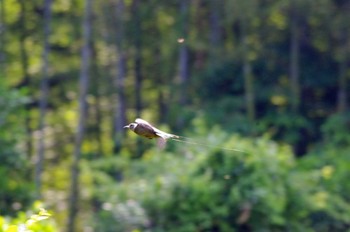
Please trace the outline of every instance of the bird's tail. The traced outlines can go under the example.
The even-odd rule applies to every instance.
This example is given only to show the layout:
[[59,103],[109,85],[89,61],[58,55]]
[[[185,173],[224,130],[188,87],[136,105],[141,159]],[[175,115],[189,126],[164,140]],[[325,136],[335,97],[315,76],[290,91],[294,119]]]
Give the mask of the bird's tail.
[[243,153],[247,153],[245,151],[238,149],[226,147],[219,146],[208,144],[207,142],[203,141],[194,140],[194,139],[187,137],[175,135],[172,135],[175,137],[170,137],[168,138],[174,141],[189,144],[193,145],[197,145],[212,148],[217,148],[225,150],[234,151]]
[[209,144],[205,141],[201,141],[195,140],[191,138],[177,135],[167,133],[157,129],[156,133],[159,137],[158,141],[158,145],[160,148],[164,148],[167,141],[168,140],[170,139],[174,141],[188,144],[201,146],[213,148],[217,148],[225,150],[234,151],[243,153],[247,153],[244,151],[239,149],[224,147]]
[[166,140],[168,139],[175,138],[180,138],[180,136],[168,133],[165,132],[158,129],[154,128],[157,135],[162,138]]

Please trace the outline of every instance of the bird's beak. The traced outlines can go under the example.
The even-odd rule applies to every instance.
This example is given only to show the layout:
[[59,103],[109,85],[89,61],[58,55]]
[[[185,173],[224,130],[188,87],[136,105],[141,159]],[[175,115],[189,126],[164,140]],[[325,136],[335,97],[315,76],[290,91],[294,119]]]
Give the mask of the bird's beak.
[[122,128],[129,128],[130,126],[131,125],[127,125]]

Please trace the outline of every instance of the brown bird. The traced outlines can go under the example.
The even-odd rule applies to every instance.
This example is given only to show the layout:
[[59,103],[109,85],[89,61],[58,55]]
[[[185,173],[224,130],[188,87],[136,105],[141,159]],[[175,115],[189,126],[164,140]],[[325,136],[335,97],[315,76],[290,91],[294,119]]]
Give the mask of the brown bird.
[[172,134],[167,133],[158,129],[150,124],[150,123],[142,119],[138,118],[137,118],[134,123],[131,123],[123,127],[131,130],[135,133],[143,137],[149,138],[150,139],[157,138],[158,140],[158,144],[160,147],[164,147],[166,143],[168,139],[176,138],[174,139],[180,138],[179,136]]
[[207,142],[202,142],[186,137],[172,134],[162,131],[153,126],[148,122],[142,119],[138,118],[137,118],[134,123],[131,123],[123,127],[131,130],[138,135],[150,139],[157,138],[158,140],[158,146],[163,149],[165,145],[167,140],[170,139],[174,141],[189,144],[202,146],[214,148],[219,148],[221,149],[233,151],[245,153],[244,151],[238,149],[222,147],[217,146],[208,144]]

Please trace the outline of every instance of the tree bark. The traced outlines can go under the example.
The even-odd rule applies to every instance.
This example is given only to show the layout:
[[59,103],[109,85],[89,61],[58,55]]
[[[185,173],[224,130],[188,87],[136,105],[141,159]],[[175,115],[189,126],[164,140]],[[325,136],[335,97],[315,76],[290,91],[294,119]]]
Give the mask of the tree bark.
[[221,44],[221,40],[220,23],[220,7],[221,5],[219,1],[214,0],[210,0],[210,41],[211,47],[210,45],[211,62],[217,62],[219,57],[218,56],[220,55],[219,50]]
[[[186,105],[188,100],[187,97],[187,88],[189,76],[189,67],[188,62],[189,56],[188,51],[188,47],[185,40],[185,43],[181,43],[179,54],[179,67],[180,89],[180,102],[179,102],[182,106]],[[185,39],[186,39],[187,35],[188,27],[187,23],[188,15],[189,2],[186,0],[182,0],[180,5],[181,25],[180,32],[181,30],[181,36]]]
[[[348,58],[346,48],[344,48],[341,52],[343,53],[340,59],[339,64],[339,68],[338,87],[337,106],[337,111],[338,113],[342,113],[346,111],[347,109],[347,72],[348,68],[347,61],[348,63],[347,56]],[[345,38],[345,42],[347,39],[348,38]],[[342,43],[345,44],[346,44],[346,42]]]
[[254,80],[252,72],[252,68],[248,55],[249,54],[248,39],[247,30],[246,19],[242,19],[241,23],[242,29],[242,45],[243,69],[244,86],[245,92],[246,107],[247,117],[250,123],[254,123],[256,115],[255,108],[255,103],[254,84]]
[[103,153],[103,143],[101,138],[102,132],[101,126],[102,124],[103,116],[102,118],[101,105],[101,84],[100,86],[101,78],[100,80],[101,75],[99,65],[97,61],[98,59],[97,50],[94,42],[92,42],[91,45],[91,54],[92,60],[94,60],[97,62],[93,62],[92,67],[92,75],[95,77],[100,77],[98,78],[93,78],[92,80],[93,84],[92,82],[93,89],[91,90],[93,94],[95,97],[95,101],[93,106],[94,116],[95,116],[94,121],[94,126],[95,130],[94,137],[96,142],[97,148],[96,152],[98,156],[102,155]]
[[77,231],[75,228],[75,224],[78,211],[79,197],[79,178],[80,174],[79,163],[81,156],[81,148],[85,132],[85,125],[87,114],[87,104],[86,99],[88,88],[89,76],[89,72],[91,52],[90,46],[91,34],[91,10],[92,0],[85,0],[85,4],[83,24],[83,44],[81,58],[81,69],[79,81],[79,107],[78,111],[79,115],[79,119],[77,128],[76,133],[72,167],[71,176],[71,184],[69,202],[69,211],[67,227],[67,232],[72,232]]
[[41,94],[39,102],[39,129],[38,127],[39,136],[37,156],[35,180],[37,193],[37,197],[40,198],[41,194],[42,176],[44,157],[45,147],[44,137],[45,139],[45,118],[47,109],[49,92],[48,77],[49,60],[48,56],[50,51],[49,42],[50,31],[51,17],[51,6],[52,0],[45,0],[44,5],[44,43],[42,57],[42,77],[40,90]]
[[299,33],[299,29],[297,11],[294,1],[295,0],[291,0],[291,30],[290,53],[290,59],[289,74],[290,78],[291,98],[291,103],[293,112],[298,112],[300,103],[300,89],[299,78],[300,80],[299,73],[299,60],[300,48]]
[[[188,23],[189,1],[185,0],[182,0],[180,4],[180,24],[179,53],[178,75],[179,79],[179,105],[184,106],[188,104],[188,92],[189,72],[189,52],[186,39],[187,39],[188,29]],[[184,125],[184,119],[181,115],[178,115],[177,126],[181,129]]]
[[187,94],[189,75],[189,71],[188,58],[189,60],[188,51],[188,47],[184,44],[182,45],[181,45],[179,57],[179,67],[180,87],[180,98],[179,102],[181,106],[185,106],[188,102],[188,92]]
[[[117,91],[117,100],[116,98],[117,105],[115,109],[114,122],[114,150],[116,153],[120,149],[122,142],[122,138],[124,137],[125,131],[122,127],[126,125],[126,102],[124,90],[125,85],[126,69],[126,54],[124,40],[124,11],[125,9],[124,0],[120,0],[117,2],[116,13],[117,22],[116,43],[117,53],[118,57],[117,64],[117,73],[114,84]],[[141,87],[141,80],[140,73],[135,72],[136,78],[137,87],[137,91],[140,91]],[[139,93],[136,100],[138,109],[141,110],[141,98]],[[135,65],[140,65],[139,61],[135,61]],[[137,113],[139,116],[140,112]],[[140,69],[140,67],[137,68]],[[137,71],[140,72],[140,70]]]
[[134,61],[135,83],[135,95],[136,113],[136,117],[140,117],[142,109],[142,93],[141,95],[142,87],[142,71],[141,69],[142,65],[141,52],[142,48],[141,39],[141,33],[142,33],[141,29],[140,8],[140,0],[133,0],[132,7],[134,18],[134,40],[135,52]]
[[[23,86],[25,87],[29,87],[30,85],[30,79],[28,69],[28,55],[25,44],[27,36],[26,15],[26,0],[19,0],[20,8],[20,17],[19,21],[20,23],[21,33],[19,39],[20,55],[21,61],[21,65],[23,80]],[[27,136],[26,145],[27,158],[28,157],[32,157],[33,148],[32,137],[32,129],[30,125],[31,123],[30,112],[31,108],[28,104],[26,107],[26,112],[27,114],[25,118],[25,128]]]
[[[134,25],[134,46],[135,50],[134,59],[134,64],[135,86],[135,102],[136,116],[137,118],[141,116],[142,106],[142,92],[141,94],[143,81],[142,74],[142,61],[141,57],[142,45],[141,40],[142,36],[141,23],[140,12],[141,14],[140,0],[133,0],[132,5],[132,9]],[[138,137],[137,142],[136,157],[141,157],[143,148],[142,150],[143,145],[142,140]]]
[[[161,69],[155,80],[158,86],[157,91],[157,101],[158,121],[160,123],[164,123],[167,121],[168,109],[166,102],[167,100],[165,94],[167,90],[165,90],[165,87],[169,81],[168,77],[170,77],[170,75],[166,74],[169,72],[167,72],[162,71],[165,69]],[[155,64],[164,64],[164,59],[165,57],[163,55],[160,47],[156,47],[154,51]]]
[[6,75],[6,38],[5,36],[6,32],[6,16],[4,0],[0,0],[0,77],[5,77]]

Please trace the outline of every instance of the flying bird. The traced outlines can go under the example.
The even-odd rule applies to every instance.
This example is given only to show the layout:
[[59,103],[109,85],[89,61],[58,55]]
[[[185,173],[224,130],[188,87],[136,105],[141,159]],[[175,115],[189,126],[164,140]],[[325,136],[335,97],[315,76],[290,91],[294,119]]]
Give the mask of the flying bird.
[[158,146],[162,148],[165,146],[167,140],[170,139],[178,139],[181,137],[176,135],[167,133],[158,129],[150,124],[150,123],[142,119],[138,118],[137,118],[134,123],[131,123],[123,127],[131,130],[135,133],[143,137],[145,137],[149,139],[157,138],[158,140]]
[[221,147],[209,145],[207,143],[203,142],[199,142],[190,138],[172,134],[168,133],[165,132],[153,126],[148,122],[142,119],[138,118],[133,122],[123,127],[131,130],[138,135],[139,135],[146,138],[151,139],[155,138],[158,139],[158,145],[160,148],[164,148],[166,143],[169,139],[179,142],[195,145],[198,145],[208,147],[214,147],[226,150],[242,152],[245,153],[244,151],[237,149]]

